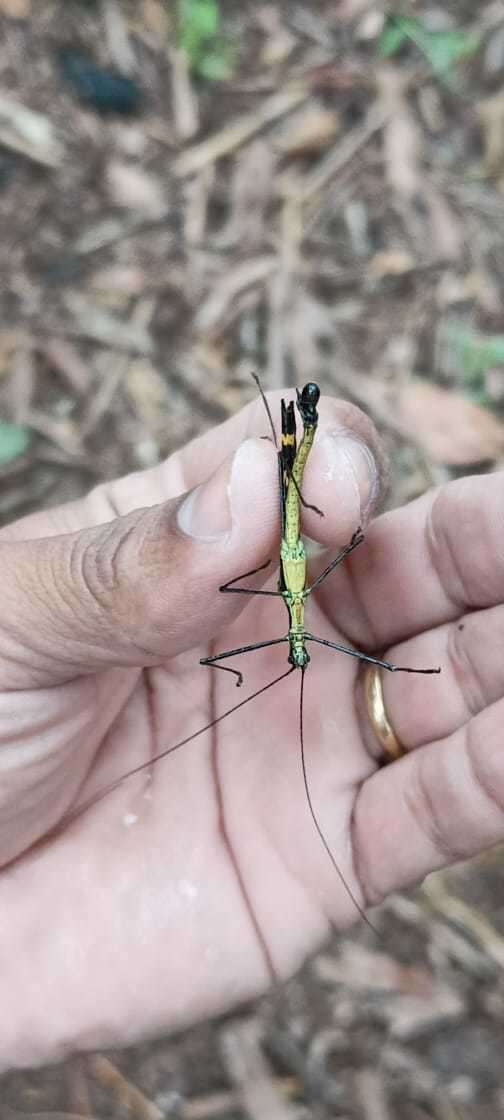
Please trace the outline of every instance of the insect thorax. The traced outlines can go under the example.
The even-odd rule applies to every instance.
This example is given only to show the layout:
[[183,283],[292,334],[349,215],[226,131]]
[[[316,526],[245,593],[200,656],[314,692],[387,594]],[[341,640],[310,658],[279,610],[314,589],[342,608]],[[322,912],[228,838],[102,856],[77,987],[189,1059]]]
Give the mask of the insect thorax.
[[304,640],[291,640],[288,659],[289,663],[297,668],[305,669],[311,659],[305,645]]
[[281,558],[283,577],[285,590],[293,595],[301,595],[305,588],[306,576],[306,556],[304,546],[302,540],[298,539],[294,546],[288,546],[284,539],[281,544]]

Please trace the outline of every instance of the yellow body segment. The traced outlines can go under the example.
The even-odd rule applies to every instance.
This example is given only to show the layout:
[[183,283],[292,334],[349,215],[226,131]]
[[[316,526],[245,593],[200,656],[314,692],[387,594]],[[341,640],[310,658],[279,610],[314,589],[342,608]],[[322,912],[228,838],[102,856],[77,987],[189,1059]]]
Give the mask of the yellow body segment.
[[301,489],[305,466],[314,441],[316,425],[306,425],[303,432],[303,436],[296,455],[292,471],[292,479],[288,481],[285,505],[285,543],[288,548],[295,549],[300,539],[300,510],[299,493]]
[[283,588],[282,592],[289,614],[289,644],[290,648],[289,661],[299,667],[305,667],[310,659],[305,645],[304,610],[304,602],[306,595],[306,553],[300,533],[300,494],[305,466],[314,441],[316,424],[304,424],[303,436],[294,460],[291,477],[285,480],[286,488],[284,522],[284,536],[282,540],[280,552],[283,578]]

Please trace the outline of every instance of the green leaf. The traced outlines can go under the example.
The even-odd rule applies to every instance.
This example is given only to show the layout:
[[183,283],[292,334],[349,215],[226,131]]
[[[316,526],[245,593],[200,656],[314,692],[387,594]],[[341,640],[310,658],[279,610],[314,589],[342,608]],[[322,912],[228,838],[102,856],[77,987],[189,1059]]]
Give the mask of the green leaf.
[[198,76],[211,80],[220,80],[230,77],[233,69],[234,54],[231,45],[218,36],[220,17],[218,0],[178,0],[178,20],[177,45],[186,55],[191,71]]
[[212,50],[204,53],[198,63],[197,68],[197,72],[200,76],[210,80],[224,80],[230,77],[233,71],[233,52],[231,46],[225,43],[220,43]]
[[219,12],[216,0],[180,0],[178,15],[178,44],[187,54],[191,65],[195,63],[205,43],[215,38],[219,25]]
[[379,51],[384,56],[390,56],[396,53],[407,40],[412,41],[425,56],[434,72],[445,76],[459,60],[474,54],[479,49],[480,39],[477,34],[456,29],[444,31],[430,31],[417,20],[412,18],[390,15],[387,20],[379,40]]
[[469,57],[476,52],[479,46],[479,38],[475,35],[470,35],[461,31],[455,31],[432,33],[425,33],[417,40],[417,44],[425,54],[433,70],[439,73],[446,73],[458,62],[465,57]]
[[29,429],[24,426],[6,422],[0,421],[0,464],[4,464],[8,463],[24,453],[27,449],[30,443],[31,435]]
[[446,324],[443,334],[443,341],[452,348],[461,366],[464,382],[471,390],[482,390],[486,372],[493,367],[504,365],[504,335],[485,335],[476,331],[465,329],[459,324]]
[[393,17],[389,17],[385,24],[378,41],[378,49],[382,57],[389,57],[397,53],[408,37],[404,29],[399,22]]

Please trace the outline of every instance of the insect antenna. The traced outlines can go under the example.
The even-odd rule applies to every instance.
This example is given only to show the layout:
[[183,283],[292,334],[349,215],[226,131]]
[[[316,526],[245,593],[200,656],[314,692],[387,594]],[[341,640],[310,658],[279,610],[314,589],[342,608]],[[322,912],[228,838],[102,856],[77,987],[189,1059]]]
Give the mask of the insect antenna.
[[90,808],[110,794],[124,782],[193,741],[205,732],[213,728],[229,716],[282,681],[294,671],[295,666],[290,666],[287,670],[230,708],[225,712],[213,719],[193,733],[177,743],[165,749],[146,762],[139,764],[112,781],[75,808],[64,815],[57,828],[66,827]]
[[256,384],[266,411],[270,426],[275,447],[279,446],[275,427],[268,401],[264,392],[259,376],[253,371],[251,375]]
[[333,867],[337,874],[345,890],[355,907],[359,915],[376,936],[380,936],[378,931],[366,914],[356,897],[337,862],[322,830],[315,810],[310,792],[307,772],[304,739],[303,713],[304,699],[304,683],[306,667],[302,667],[301,672],[301,677],[299,711],[299,728],[301,761],[304,787],[309,810],[314,826]]

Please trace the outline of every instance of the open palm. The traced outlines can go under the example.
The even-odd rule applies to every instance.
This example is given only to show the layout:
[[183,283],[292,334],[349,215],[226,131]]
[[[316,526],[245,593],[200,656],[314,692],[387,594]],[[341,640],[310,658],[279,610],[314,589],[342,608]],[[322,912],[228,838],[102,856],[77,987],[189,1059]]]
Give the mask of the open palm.
[[[218,586],[279,549],[275,454],[269,442],[244,438],[265,430],[261,411],[253,406],[156,469],[101,488],[83,502],[28,519],[0,534],[4,597],[0,673],[0,856],[0,936],[4,959],[10,960],[0,1061],[21,1064],[57,1058],[68,1049],[126,1042],[215,1013],[264,989],[273,975],[288,975],[326,935],[330,921],[344,926],[356,917],[356,908],[333,868],[308,813],[300,763],[299,706],[300,672],[293,673],[162,761],[142,771],[74,817],[72,813],[125,771],[139,767],[288,670],[286,644],[240,658],[245,683],[239,692],[228,675],[198,666],[201,655],[285,634],[288,622],[281,601],[218,595]],[[501,836],[504,781],[497,769],[495,742],[502,686],[495,660],[478,648],[478,671],[468,653],[484,625],[499,629],[498,581],[467,546],[476,526],[487,547],[498,492],[493,480],[466,480],[375,522],[365,543],[313,595],[306,612],[310,632],[416,666],[442,665],[441,677],[392,677],[386,681],[387,709],[410,756],[387,770],[377,770],[370,730],[362,713],[358,661],[316,646],[305,679],[304,734],[311,796],[324,834],[354,895],[364,906],[445,861],[493,842]],[[368,445],[376,455],[376,441],[364,416],[348,406],[327,401],[306,481],[306,495],[324,509],[324,520],[308,513],[305,530],[336,554],[377,499],[379,487]],[[479,722],[486,734],[476,768],[470,748]],[[229,458],[240,444],[231,479]]]

